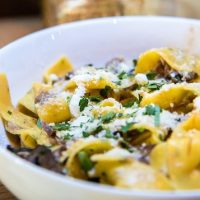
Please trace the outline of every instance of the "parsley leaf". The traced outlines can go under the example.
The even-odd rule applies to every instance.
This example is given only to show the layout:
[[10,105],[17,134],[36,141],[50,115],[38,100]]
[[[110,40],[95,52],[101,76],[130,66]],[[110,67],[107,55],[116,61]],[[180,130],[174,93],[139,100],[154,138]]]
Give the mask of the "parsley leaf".
[[66,99],[67,103],[69,103],[71,99],[71,96],[67,96]]
[[103,122],[108,123],[109,122],[116,117],[116,113],[112,112],[110,112],[106,114],[101,117],[102,121]]
[[103,99],[99,96],[91,96],[89,97],[90,101],[94,102],[98,102],[97,103],[101,101]]
[[79,102],[80,111],[82,112],[85,108],[86,107],[87,107],[89,102],[88,98],[84,97],[82,97]]
[[97,133],[103,130],[103,127],[100,125],[96,128],[95,133]]
[[93,168],[93,164],[89,157],[88,153],[84,151],[80,151],[78,154],[78,158],[81,166],[83,170],[87,172]]
[[128,132],[131,127],[132,127],[134,123],[125,123],[127,124],[121,127],[121,131],[124,133]]
[[160,114],[161,110],[159,106],[155,106],[155,110],[154,121],[155,126],[159,126],[160,124]]
[[100,90],[100,95],[105,98],[107,98],[110,93],[112,90],[113,89],[109,86],[105,86],[105,88]]
[[70,124],[66,122],[64,123],[60,123],[56,124],[52,127],[54,131],[55,130],[56,131],[69,130],[70,126]]
[[154,82],[148,83],[147,88],[151,90],[152,91],[159,90],[164,84],[164,82],[162,81],[160,82]]
[[105,137],[108,138],[113,138],[113,134],[112,134],[111,130],[107,129],[106,132]]
[[142,114],[147,115],[154,115],[155,113],[155,106],[151,105],[149,105],[145,107],[145,112]]
[[118,76],[118,77],[120,80],[125,79],[129,76],[128,75],[126,72],[122,71]]
[[40,129],[42,129],[42,123],[40,119],[38,119],[37,122],[37,127]]
[[121,80],[119,80],[117,81],[113,82],[118,85],[121,85]]
[[68,132],[66,135],[65,134],[63,139],[66,140],[70,140],[72,138],[72,134],[71,136]]
[[160,124],[160,112],[162,111],[159,106],[155,105],[156,106],[150,105],[148,105],[147,107],[146,105],[145,112],[142,114],[147,115],[153,115],[154,117],[154,122],[155,126],[159,126]]
[[130,100],[126,102],[123,104],[123,108],[124,107],[128,108],[133,106],[135,102],[135,100]]
[[154,72],[150,72],[146,74],[148,80],[154,80],[156,76],[156,73]]
[[83,131],[82,134],[84,138],[91,136],[90,135],[90,133]]

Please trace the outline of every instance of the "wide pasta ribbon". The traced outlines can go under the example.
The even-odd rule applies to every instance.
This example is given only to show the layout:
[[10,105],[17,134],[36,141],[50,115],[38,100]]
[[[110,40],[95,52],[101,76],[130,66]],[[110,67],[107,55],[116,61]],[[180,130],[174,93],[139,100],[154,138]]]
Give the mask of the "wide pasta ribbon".
[[192,56],[185,53],[185,52],[178,49],[168,48],[157,48],[159,49],[155,49],[149,50],[140,55],[135,71],[137,73],[147,73],[151,71],[154,71],[158,64],[158,63],[161,59],[165,62],[173,69],[177,71],[194,72],[198,74],[199,77],[200,75],[200,59],[196,56]]

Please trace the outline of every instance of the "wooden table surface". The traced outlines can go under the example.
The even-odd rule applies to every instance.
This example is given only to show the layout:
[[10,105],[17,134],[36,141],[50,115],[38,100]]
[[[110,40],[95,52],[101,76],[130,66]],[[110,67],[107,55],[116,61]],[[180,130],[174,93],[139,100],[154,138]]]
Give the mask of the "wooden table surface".
[[[38,17],[29,17],[27,18],[7,18],[1,19],[0,17],[0,48],[14,40],[18,38],[40,29],[42,29],[42,20]],[[0,183],[0,200],[16,200],[16,198],[5,188],[1,182]]]

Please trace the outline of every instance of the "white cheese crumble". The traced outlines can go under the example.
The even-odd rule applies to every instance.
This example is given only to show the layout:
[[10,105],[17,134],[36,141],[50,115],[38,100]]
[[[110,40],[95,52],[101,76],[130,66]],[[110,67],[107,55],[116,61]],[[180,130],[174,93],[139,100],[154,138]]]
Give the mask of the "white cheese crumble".
[[137,75],[136,73],[135,80],[138,85],[144,85],[148,83],[148,80],[145,74],[138,73]]
[[[175,112],[171,113],[169,111],[163,110],[162,111],[160,114],[160,127],[163,129],[171,128],[174,129],[177,125],[179,123],[185,119],[185,116],[183,114],[179,114]],[[145,109],[146,108],[140,108],[136,114],[135,119],[135,121],[136,123],[145,124],[145,125],[154,126],[154,116],[152,115],[144,115]]]
[[85,68],[80,68],[76,73],[74,77],[71,80],[76,82],[77,85],[85,83],[91,81],[97,81],[102,79],[113,82],[113,83],[118,81],[119,80],[117,76],[117,75],[114,74],[110,72],[105,71],[101,69],[97,69],[90,67],[83,67]]
[[66,100],[68,97],[71,97],[71,93],[67,92],[69,91],[64,91],[60,93],[59,92],[58,96]]
[[107,156],[119,158],[126,158],[131,156],[131,153],[128,151],[124,149],[120,148],[115,148],[111,150],[104,154]]
[[90,133],[94,131],[99,126],[100,122],[98,119],[93,119],[92,117],[88,116],[79,116],[74,120],[70,122],[70,129],[65,131],[61,131],[57,132],[57,136],[61,138],[66,135],[70,135],[72,138],[76,139],[83,138],[83,132]]
[[128,71],[129,73],[132,68],[131,65],[126,64],[122,62],[122,63],[119,64],[119,73],[124,72],[128,73]]
[[57,81],[58,80],[58,76],[55,74],[50,74],[49,77],[50,80],[53,81]]
[[69,105],[70,113],[75,117],[79,117],[80,113],[80,109],[79,102],[82,96],[84,96],[85,92],[85,88],[81,85],[79,85],[76,89],[74,94],[71,99]]

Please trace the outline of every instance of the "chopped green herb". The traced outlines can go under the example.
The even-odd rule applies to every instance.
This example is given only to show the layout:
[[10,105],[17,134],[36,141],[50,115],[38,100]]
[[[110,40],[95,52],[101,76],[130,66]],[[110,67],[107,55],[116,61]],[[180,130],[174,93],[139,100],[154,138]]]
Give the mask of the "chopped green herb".
[[105,98],[107,98],[109,94],[112,90],[113,89],[109,86],[104,87],[106,88],[100,90],[100,95],[104,97]]
[[94,117],[92,117],[88,119],[88,122],[94,122]]
[[8,110],[7,113],[10,115],[12,115],[12,112]]
[[126,72],[122,71],[118,76],[118,77],[120,80],[125,79],[129,76],[128,75]]
[[70,124],[66,122],[65,123],[61,123],[55,124],[52,128],[54,129],[52,130],[58,131],[69,130],[70,126]]
[[154,80],[156,76],[156,73],[154,72],[150,72],[146,74],[146,75],[149,81],[150,80]]
[[135,117],[137,111],[134,111],[134,112],[126,114],[125,117],[129,117],[127,118],[131,117]]
[[142,114],[147,115],[155,115],[155,106],[151,105],[149,105],[145,107],[145,112]]
[[99,96],[91,96],[89,97],[90,101],[94,102],[98,102],[97,103],[101,101],[103,99]]
[[87,172],[93,168],[93,164],[89,157],[88,153],[84,151],[80,151],[78,154],[78,158],[81,166],[83,170]]
[[160,112],[160,107],[156,105],[149,105],[145,107],[145,112],[142,114],[147,115],[155,115],[156,113],[157,111],[158,113],[158,109]]
[[112,112],[110,112],[108,113],[104,115],[103,115],[101,119],[102,119],[102,122],[107,123],[109,122],[116,117],[116,113]]
[[83,131],[82,134],[84,138],[91,136],[90,135],[90,133]]
[[88,98],[84,97],[82,97],[79,102],[80,111],[82,112],[85,108],[86,107],[87,107],[89,102]]
[[132,127],[134,123],[128,123],[127,121],[126,125],[125,125],[121,127],[121,131],[124,133],[128,132],[131,127]]
[[[134,77],[134,74],[129,72],[130,73],[127,73],[123,71],[124,72],[121,72],[118,76],[119,79],[121,80],[126,79],[130,77]],[[121,81],[120,82],[121,84]]]
[[155,105],[156,106],[150,105],[148,105],[147,107],[146,105],[145,112],[142,114],[147,115],[154,115],[154,122],[155,126],[159,126],[160,124],[160,114],[161,110],[159,106]]
[[160,126],[160,113],[161,111],[159,106],[155,106],[155,110],[154,121],[155,126]]
[[113,138],[113,134],[112,134],[111,130],[107,129],[106,132],[105,137],[108,138]]
[[151,90],[152,91],[159,90],[164,84],[164,82],[162,81],[160,82],[156,82],[148,83],[147,88]]
[[95,132],[97,133],[103,130],[103,128],[100,124],[96,129]]
[[122,105],[127,108],[128,108],[133,106],[135,102],[135,100],[130,100]]
[[118,85],[121,85],[121,80],[117,81],[113,82]]
[[98,127],[97,125],[97,128],[89,133],[88,133],[84,131],[82,134],[83,134],[83,137],[89,137],[90,135],[94,135],[98,133],[103,130],[103,128],[100,124]]
[[71,96],[67,96],[66,99],[67,103],[69,103],[71,99]]
[[42,123],[40,119],[38,119],[37,122],[37,127],[41,129],[42,129]]
[[70,140],[72,138],[72,134],[71,136],[68,132],[66,135],[65,134],[63,139],[66,140]]

